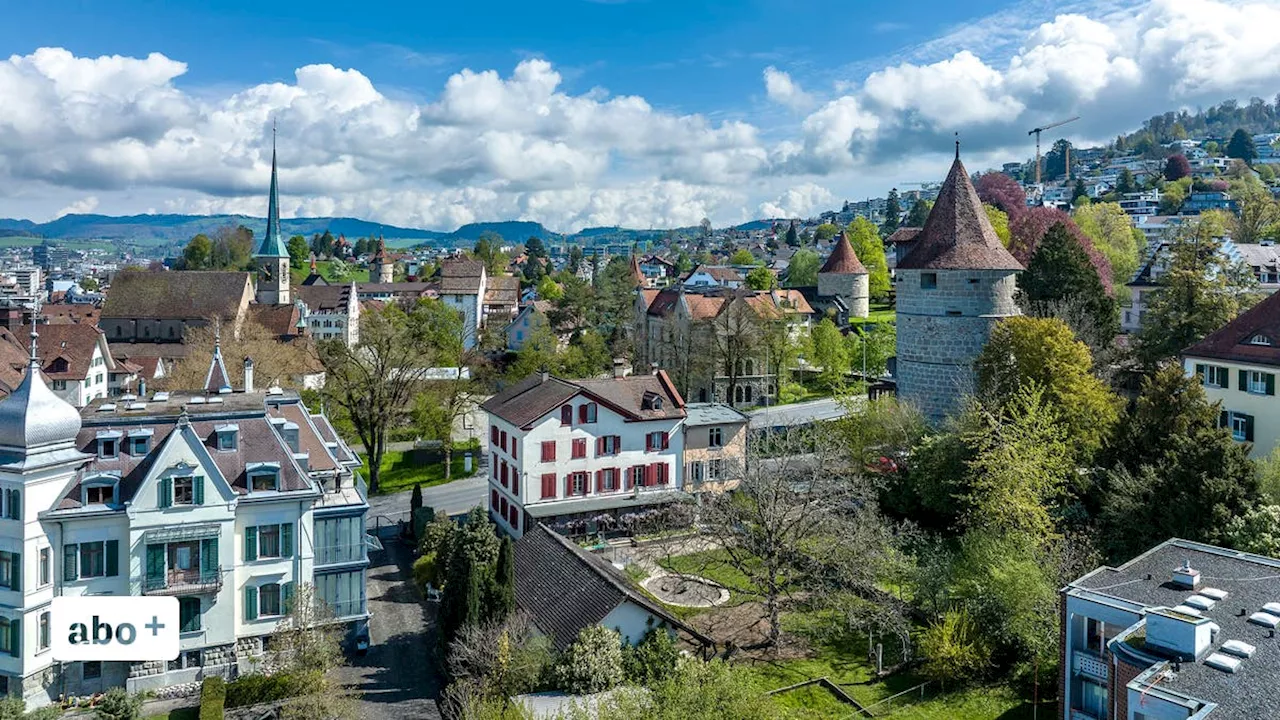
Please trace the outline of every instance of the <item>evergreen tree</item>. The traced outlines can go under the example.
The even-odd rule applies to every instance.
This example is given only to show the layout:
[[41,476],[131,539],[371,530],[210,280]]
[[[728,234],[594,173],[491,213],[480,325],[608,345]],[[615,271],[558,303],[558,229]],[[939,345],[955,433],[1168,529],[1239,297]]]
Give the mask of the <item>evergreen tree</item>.
[[1251,163],[1259,156],[1251,135],[1242,128],[1237,128],[1232,135],[1226,147],[1226,157],[1239,159],[1247,163]]
[[411,517],[419,509],[423,507],[423,500],[421,483],[415,483],[412,492],[410,501],[411,509]]
[[1077,179],[1073,189],[1071,203],[1073,206],[1082,198],[1089,198],[1088,193],[1083,181],[1083,179]]
[[447,577],[440,604],[439,621],[441,649],[445,649],[463,627],[479,624],[483,616],[485,590],[489,582],[485,575],[486,565],[468,553],[459,545],[454,548],[454,556],[448,564]]
[[790,224],[786,233],[786,245],[793,247],[798,247],[800,244],[796,224],[793,219]]
[[904,223],[905,227],[913,227],[922,228],[934,203],[920,197],[912,206]]
[[1017,279],[1020,303],[1029,314],[1043,317],[1052,316],[1070,307],[1083,313],[1089,318],[1089,326],[1103,335],[1108,335],[1116,323],[1117,311],[1115,300],[1108,295],[1098,273],[1085,250],[1063,223],[1055,223],[1038,243],[1025,271]]
[[885,209],[885,220],[881,227],[881,231],[884,236],[887,236],[893,232],[899,227],[902,214],[901,204],[898,192],[896,188],[892,188],[889,192],[886,200]]
[[525,244],[525,253],[531,258],[535,257],[546,258],[547,254],[545,246],[543,242],[539,237],[533,236],[528,239]]
[[485,613],[485,621],[498,622],[505,620],[515,609],[515,573],[514,544],[509,537],[504,537],[499,551]]
[[1117,182],[1116,188],[1116,192],[1121,195],[1136,192],[1136,181],[1134,176],[1128,167],[1122,169]]

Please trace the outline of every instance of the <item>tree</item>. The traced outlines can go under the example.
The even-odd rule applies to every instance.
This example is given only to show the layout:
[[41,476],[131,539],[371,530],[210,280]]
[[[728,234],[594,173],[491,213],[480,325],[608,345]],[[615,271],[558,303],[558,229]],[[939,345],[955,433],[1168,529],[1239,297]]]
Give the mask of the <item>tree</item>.
[[759,266],[750,271],[745,278],[745,283],[748,288],[758,291],[765,291],[774,289],[778,286],[777,277],[769,268],[763,266]]
[[287,244],[287,248],[290,258],[290,266],[294,269],[301,269],[306,262],[310,254],[310,247],[303,235],[294,235],[289,240]]
[[1044,180],[1052,180],[1064,175],[1067,171],[1067,159],[1070,152],[1073,148],[1071,143],[1065,139],[1058,139],[1046,154],[1044,160]]
[[834,237],[839,233],[839,229],[835,224],[829,223],[823,223],[814,228],[814,237],[815,241],[825,241]]
[[809,287],[817,285],[817,276],[821,262],[817,253],[810,249],[805,248],[797,251],[790,259],[787,269],[787,287]]
[[119,687],[112,687],[104,694],[95,709],[98,720],[138,720],[141,716],[142,707],[144,699],[143,694],[131,694],[126,689]]
[[90,275],[86,275],[80,279],[79,283],[78,283],[82,290],[89,292],[97,292],[100,288],[100,283],[96,278]]
[[1078,178],[1073,188],[1073,192],[1071,202],[1073,206],[1080,204],[1082,199],[1086,201],[1089,200],[1087,189],[1084,184],[1083,179]]
[[202,233],[194,236],[183,250],[184,269],[191,270],[200,270],[208,267],[212,250],[212,241]]
[[553,673],[557,687],[566,692],[577,695],[601,692],[619,685],[624,678],[621,639],[617,631],[597,625],[590,625],[582,630],[574,641],[565,651],[556,666]]
[[493,579],[485,613],[486,619],[503,621],[515,611],[515,571],[514,544],[510,537],[503,537],[495,566]]
[[537,630],[528,614],[519,611],[501,620],[488,619],[482,624],[466,626],[460,629],[448,650],[445,665],[448,675],[454,683],[471,683],[483,693],[503,699],[535,690],[544,672],[552,665],[552,650],[549,639]]
[[983,209],[994,231],[1006,249],[1010,247],[1012,243],[1012,237],[1009,225],[1009,215],[990,204],[984,204]]
[[709,238],[712,234],[712,224],[709,218],[704,217],[700,222],[700,226],[701,236],[704,238]]
[[1256,282],[1248,270],[1229,260],[1221,249],[1225,223],[1222,218],[1206,213],[1197,222],[1180,227],[1167,248],[1169,255],[1168,268],[1159,278],[1144,314],[1138,348],[1140,357],[1151,366],[1164,359],[1173,357],[1236,317],[1247,292]]
[[857,256],[869,274],[869,292],[871,297],[880,298],[886,297],[891,289],[884,246],[879,233],[873,223],[860,215],[852,220],[847,229],[847,236]]
[[323,675],[342,664],[343,656],[341,647],[342,635],[341,626],[334,624],[334,611],[310,583],[297,584],[292,600],[285,609],[285,616],[280,623],[271,645],[271,655],[274,665],[290,673]]
[[1058,209],[1044,206],[1040,206],[1023,212],[1011,224],[1012,240],[1009,249],[1012,255],[1025,265],[1029,263],[1037,247],[1051,227],[1057,224],[1063,225],[1083,249],[1107,292],[1112,290],[1112,270],[1106,258],[1081,231],[1068,214]]
[[1191,169],[1189,161],[1184,154],[1179,153],[1171,156],[1167,159],[1163,174],[1167,181],[1176,181],[1191,175]]
[[1227,545],[1237,550],[1273,557],[1280,555],[1280,505],[1263,505],[1251,509],[1243,515],[1230,520],[1224,532],[1224,537]]
[[795,247],[799,247],[800,243],[795,222],[793,219],[789,225],[786,235],[786,242],[788,246]]
[[218,229],[213,238],[207,265],[208,269],[220,269],[243,270],[248,269],[252,266],[253,234],[250,229],[242,225],[234,227],[228,225]]
[[1126,167],[1122,169],[1117,181],[1116,191],[1119,195],[1123,196],[1130,193],[1136,192],[1137,188],[1136,180],[1130,168]]
[[1186,199],[1190,186],[1190,178],[1184,178],[1176,182],[1166,183],[1161,193],[1159,209],[1160,214],[1177,214]]
[[448,565],[445,584],[442,594],[438,617],[441,647],[446,649],[463,628],[480,624],[483,619],[484,597],[487,584],[486,567],[480,560],[456,548]]
[[753,266],[759,263],[749,250],[741,248],[734,251],[729,260],[729,265],[748,266]]
[[369,487],[371,492],[378,492],[382,461],[389,429],[403,420],[409,411],[409,402],[431,368],[441,366],[441,350],[436,344],[441,337],[450,335],[449,328],[434,327],[448,315],[439,311],[440,300],[424,299],[407,308],[395,303],[361,314],[360,343],[352,348],[340,340],[320,341],[316,346],[319,358],[326,372],[325,395],[331,402],[347,412],[364,447],[370,468]]
[[555,301],[563,297],[563,289],[552,279],[550,275],[544,275],[538,283],[536,289],[539,298],[544,300]]
[[812,362],[821,368],[819,375],[819,381],[829,389],[836,389],[842,387],[849,368],[849,360],[846,347],[840,332],[830,318],[825,318],[811,329],[811,339],[813,350]]
[[1238,159],[1250,164],[1258,157],[1258,152],[1251,135],[1242,128],[1237,128],[1231,136],[1226,147],[1225,153],[1227,157]]
[[315,372],[315,365],[310,346],[302,341],[286,342],[251,318],[244,321],[236,333],[231,326],[223,326],[221,330],[215,325],[188,328],[185,332],[184,344],[189,350],[183,358],[169,368],[168,374],[157,381],[162,388],[172,390],[191,390],[203,388],[211,363],[216,338],[223,357],[231,387],[243,388],[243,359],[247,357],[254,361],[255,385],[259,388],[278,386],[284,388],[299,389],[303,387],[305,377]]
[[335,239],[329,230],[326,229],[324,233],[315,233],[311,241],[311,247],[312,253],[319,257],[332,257],[335,243]]
[[1268,189],[1259,182],[1249,180],[1233,183],[1231,196],[1237,203],[1238,211],[1231,224],[1231,237],[1235,243],[1256,243],[1275,232],[1275,227],[1280,221],[1280,207]]
[[885,236],[892,234],[900,225],[903,212],[900,197],[896,188],[891,188],[886,199],[884,212],[885,218],[880,228],[881,233]]
[[548,254],[542,239],[536,236],[532,236],[524,243],[525,254],[532,258],[547,258]]
[[647,692],[619,692],[611,694],[590,706],[575,705],[564,720],[700,720],[706,718],[721,720],[753,720],[788,717],[789,712],[775,698],[761,693],[748,668],[719,659],[707,662],[686,658],[678,664],[673,674],[646,687]]
[[989,172],[978,177],[975,187],[983,203],[991,205],[1003,212],[1012,220],[1027,209],[1026,196],[1020,184],[1010,176],[1000,172]]
[[1117,307],[1113,298],[1109,295],[1079,238],[1079,233],[1073,236],[1064,224],[1058,223],[1050,228],[1038,244],[1027,265],[1027,270],[1018,276],[1019,302],[1031,314],[1043,317],[1052,315],[1063,306],[1071,306],[1084,312],[1096,337],[1110,339],[1117,321]]
[[975,363],[979,396],[988,407],[1003,408],[1022,399],[1021,394],[1031,387],[1040,388],[1043,403],[1052,410],[1065,430],[1069,446],[1086,462],[1107,440],[1118,419],[1118,400],[1105,385],[1092,374],[1092,361],[1088,347],[1077,339],[1063,321],[1050,318],[1012,317],[998,323]]
[[903,224],[907,227],[913,227],[922,228],[933,205],[932,201],[922,198],[918,198],[913,204]]
[[1113,280],[1124,281],[1132,278],[1138,267],[1141,251],[1145,244],[1142,233],[1133,226],[1128,216],[1117,203],[1096,203],[1076,208],[1072,216],[1079,229],[1106,258],[1111,267]]
[[641,641],[633,646],[624,648],[624,671],[627,681],[648,687],[672,676],[680,662],[681,654],[671,633],[665,626],[649,627]]
[[502,274],[506,269],[508,262],[508,256],[502,251],[503,239],[500,235],[491,231],[482,232],[473,249],[473,256],[485,265],[486,271],[490,276]]

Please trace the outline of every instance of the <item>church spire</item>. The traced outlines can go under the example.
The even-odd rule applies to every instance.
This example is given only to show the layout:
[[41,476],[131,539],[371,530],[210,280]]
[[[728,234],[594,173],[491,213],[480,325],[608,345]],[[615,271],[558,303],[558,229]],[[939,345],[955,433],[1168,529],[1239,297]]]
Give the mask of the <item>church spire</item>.
[[261,244],[255,256],[273,258],[290,257],[281,235],[279,211],[278,178],[276,148],[276,128],[273,120],[272,162],[269,195],[269,204],[266,231]]

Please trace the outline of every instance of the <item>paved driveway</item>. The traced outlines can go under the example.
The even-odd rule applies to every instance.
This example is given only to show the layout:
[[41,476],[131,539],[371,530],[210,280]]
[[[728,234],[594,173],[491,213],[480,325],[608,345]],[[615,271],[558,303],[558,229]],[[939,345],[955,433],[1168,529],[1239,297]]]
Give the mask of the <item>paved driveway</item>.
[[342,680],[360,694],[360,717],[364,720],[412,720],[441,718],[435,700],[442,688],[442,682],[431,660],[434,638],[433,630],[435,606],[423,603],[409,581],[412,556],[410,549],[389,537],[383,538],[384,550],[372,553],[367,582],[368,605],[372,616],[370,622],[371,646],[365,656],[354,658],[351,666],[342,669]]

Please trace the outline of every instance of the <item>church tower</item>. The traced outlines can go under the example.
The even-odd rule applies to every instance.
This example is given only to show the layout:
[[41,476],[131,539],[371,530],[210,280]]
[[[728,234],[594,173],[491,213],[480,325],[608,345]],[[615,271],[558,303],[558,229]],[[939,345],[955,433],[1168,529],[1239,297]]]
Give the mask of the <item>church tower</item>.
[[268,214],[266,232],[260,245],[254,255],[255,263],[258,270],[256,302],[265,305],[282,305],[290,303],[290,257],[282,237],[280,227],[277,166],[274,130]]
[[958,141],[955,160],[913,248],[896,267],[897,323],[897,390],[899,399],[916,404],[927,417],[938,422],[960,409],[964,397],[974,392],[974,362],[984,346],[994,325],[1001,319],[1020,314],[1015,302],[1016,278],[1023,267],[1004,247],[991,225],[960,158]]

